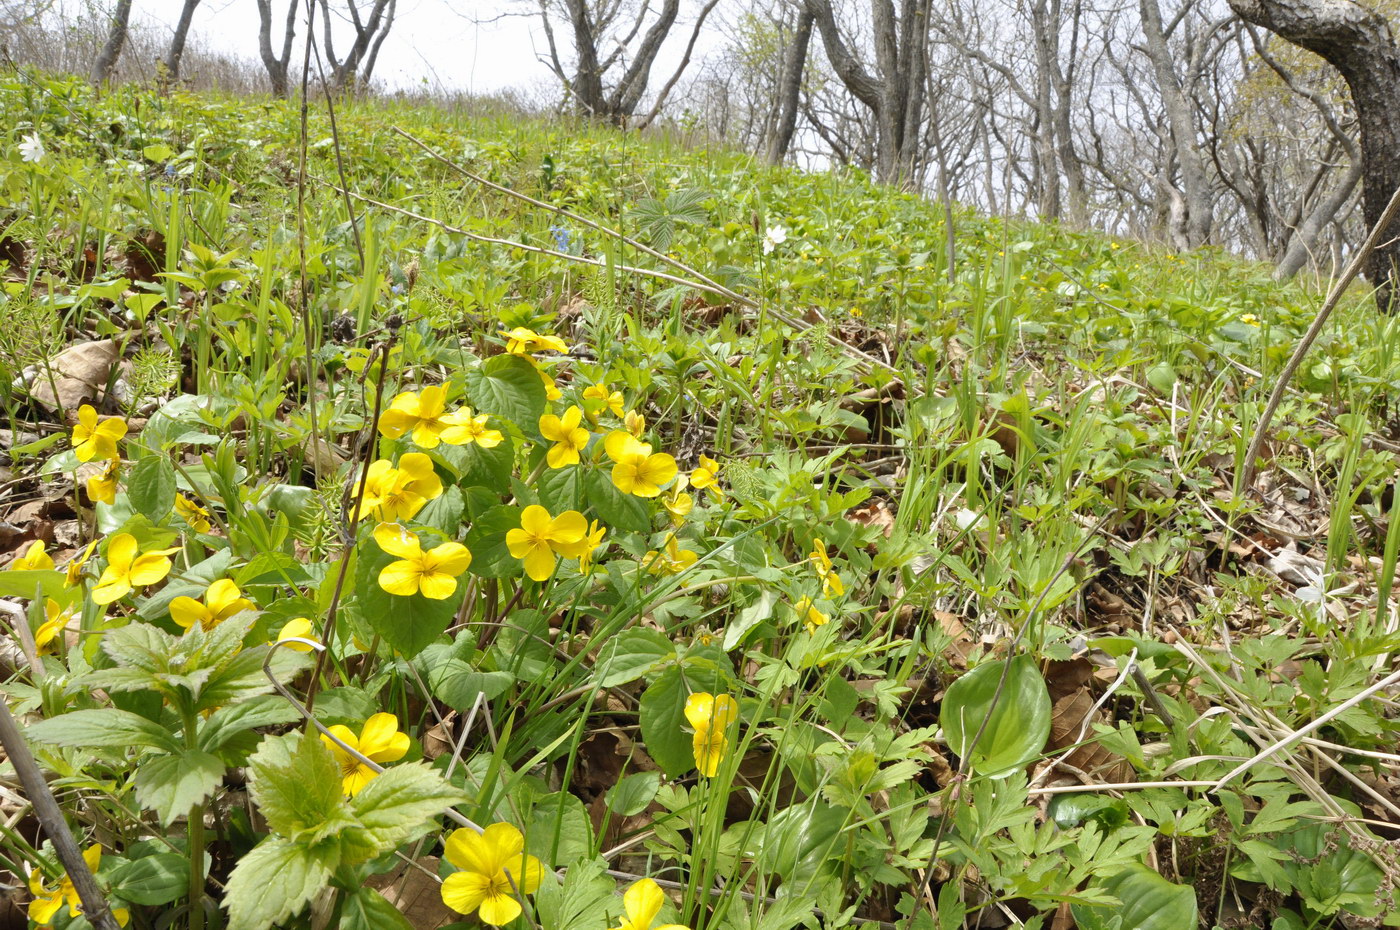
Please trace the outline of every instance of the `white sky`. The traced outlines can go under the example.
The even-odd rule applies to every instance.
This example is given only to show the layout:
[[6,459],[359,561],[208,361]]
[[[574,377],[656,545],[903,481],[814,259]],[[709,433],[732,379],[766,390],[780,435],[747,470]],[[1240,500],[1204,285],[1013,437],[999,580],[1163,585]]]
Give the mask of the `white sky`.
[[[548,51],[535,4],[524,0],[484,0],[399,0],[396,20],[381,49],[373,77],[377,83],[396,89],[429,88],[484,93],[508,88],[531,89],[552,83],[552,72],[538,61]],[[195,15],[193,31],[210,49],[260,62],[258,50],[258,18],[255,0],[203,0]],[[177,20],[184,0],[135,0],[134,16],[172,28]],[[278,33],[285,18],[288,0],[274,0],[274,48],[280,48]],[[300,63],[304,19],[299,17],[295,61]],[[346,43],[337,36],[336,51],[343,55]]]

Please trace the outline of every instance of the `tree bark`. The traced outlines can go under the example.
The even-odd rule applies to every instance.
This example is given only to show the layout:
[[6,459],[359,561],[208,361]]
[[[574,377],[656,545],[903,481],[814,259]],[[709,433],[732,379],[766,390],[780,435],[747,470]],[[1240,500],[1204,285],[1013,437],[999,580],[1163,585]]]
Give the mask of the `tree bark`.
[[580,115],[591,119],[602,118],[606,109],[603,92],[602,75],[598,59],[595,35],[586,0],[565,0],[573,32],[576,60],[572,91],[577,111]]
[[202,0],[184,0],[183,7],[164,61],[166,72],[166,80],[172,84],[178,82],[180,75],[180,65],[195,12]]
[[[1350,89],[1360,131],[1363,215],[1369,228],[1378,223],[1400,180],[1400,50],[1385,18],[1351,0],[1228,0],[1231,7],[1241,18],[1274,32],[1286,40],[1321,56],[1340,72]],[[1394,311],[1394,281],[1400,261],[1400,220],[1386,228],[1381,243],[1368,260],[1365,274],[1377,291],[1377,303],[1385,310]]]
[[93,84],[100,85],[106,83],[111,77],[125,43],[127,37],[132,6],[132,0],[117,0],[116,6],[112,14],[107,38],[94,62],[90,79]]
[[295,32],[295,23],[297,8],[297,0],[290,0],[284,30],[280,56],[273,51],[271,32],[272,28],[272,15],[271,0],[257,0],[260,21],[259,34],[259,49],[274,95],[285,98],[289,94],[288,72]]
[[800,92],[808,55],[814,20],[810,12],[803,10],[799,15],[795,32],[790,42],[784,62],[779,89],[779,113],[776,126],[767,146],[766,156],[769,163],[778,164],[783,162],[790,148],[797,121]]

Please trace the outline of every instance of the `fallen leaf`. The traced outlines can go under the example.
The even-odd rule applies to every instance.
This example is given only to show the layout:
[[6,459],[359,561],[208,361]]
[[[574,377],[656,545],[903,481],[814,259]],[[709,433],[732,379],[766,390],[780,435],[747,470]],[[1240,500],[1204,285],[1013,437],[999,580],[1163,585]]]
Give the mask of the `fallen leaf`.
[[440,860],[435,857],[423,857],[414,861],[427,872],[406,864],[401,864],[390,872],[372,876],[366,882],[367,886],[377,890],[402,913],[409,924],[417,930],[435,930],[461,920],[461,916],[443,903],[440,892],[440,883],[436,877]]
[[109,339],[76,344],[62,351],[49,360],[48,365],[39,367],[30,383],[30,394],[40,404],[50,411],[75,411],[81,405],[101,399],[121,353],[116,341]]

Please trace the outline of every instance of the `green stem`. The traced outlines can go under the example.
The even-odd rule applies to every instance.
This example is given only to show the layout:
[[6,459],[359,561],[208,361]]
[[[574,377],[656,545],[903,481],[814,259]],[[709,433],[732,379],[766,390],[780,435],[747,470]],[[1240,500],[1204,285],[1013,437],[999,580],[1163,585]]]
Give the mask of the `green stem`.
[[[189,930],[204,930],[205,920],[203,901],[205,883],[204,864],[205,833],[202,802],[196,802],[190,809],[187,819],[188,840],[187,849],[190,864],[189,879]],[[198,744],[198,716],[192,707],[183,710],[184,737],[187,748],[195,750]]]

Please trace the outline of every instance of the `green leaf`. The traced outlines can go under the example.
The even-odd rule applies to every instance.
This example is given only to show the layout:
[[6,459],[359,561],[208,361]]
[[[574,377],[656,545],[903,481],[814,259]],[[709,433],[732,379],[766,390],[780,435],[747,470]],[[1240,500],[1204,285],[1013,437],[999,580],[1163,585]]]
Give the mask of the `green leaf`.
[[[1004,688],[997,695],[1006,661],[985,662],[958,679],[948,688],[940,709],[940,724],[947,735],[949,747],[960,757],[969,756],[977,774],[995,777],[1009,775],[1042,753],[1049,735],[1051,724],[1051,702],[1046,685],[1032,656],[1020,655],[1012,658]],[[971,745],[979,730],[983,733],[975,745]]]
[[662,663],[676,659],[677,649],[670,639],[656,630],[637,627],[628,629],[610,639],[602,650],[594,669],[600,687],[614,687],[640,678]]
[[[1122,902],[1122,906],[1114,913],[1119,919],[1119,926],[1136,930],[1176,930],[1197,925],[1197,904],[1195,892],[1191,886],[1174,884],[1140,863],[1104,880],[1104,887]],[[1077,919],[1081,908],[1073,907]]]
[[323,889],[338,863],[331,847],[308,849],[281,838],[269,837],[240,858],[227,883],[223,900],[229,911],[228,930],[265,930],[301,912],[309,901]]
[[614,813],[626,817],[634,816],[647,808],[655,797],[661,782],[661,773],[654,771],[633,773],[620,780],[607,791],[605,797],[608,808]]
[[250,700],[216,709],[199,728],[199,748],[209,752],[216,752],[234,737],[259,727],[288,723],[298,719],[299,713],[279,696],[264,695]]
[[416,930],[399,910],[374,888],[360,887],[344,900],[338,925],[341,930]]
[[775,606],[779,599],[778,593],[774,589],[764,588],[760,592],[757,600],[739,613],[736,620],[726,626],[723,639],[723,647],[725,651],[733,650],[742,642],[745,634],[759,624],[764,622],[772,617]]
[[479,671],[463,660],[448,656],[431,665],[427,676],[428,684],[433,696],[462,713],[468,713],[475,704],[479,695],[484,694],[484,700],[491,700],[497,697],[514,683],[514,676],[506,671]]
[[526,830],[526,851],[536,856],[545,864],[575,862],[589,855],[592,842],[592,831],[590,821],[581,800],[570,793],[561,791],[553,793],[539,800],[530,813],[530,825]]
[[501,505],[488,510],[475,520],[465,539],[465,543],[473,556],[469,572],[482,578],[500,578],[522,574],[523,562],[510,555],[505,538],[509,531],[520,527],[520,508]]
[[678,666],[673,665],[667,668],[642,694],[640,700],[640,724],[647,751],[666,774],[672,777],[680,777],[695,768],[691,735],[682,729],[686,725],[684,706],[689,695]]
[[768,822],[753,853],[757,866],[766,874],[778,875],[787,883],[804,884],[813,880],[819,867],[829,858],[849,814],[847,809],[813,799],[805,803],[782,809]]
[[572,864],[568,869],[562,885],[550,880],[547,876],[536,897],[541,930],[576,930],[580,928],[610,926],[618,921],[609,920],[610,914],[616,914],[616,882],[604,874],[605,864],[596,858]]
[[332,751],[320,737],[307,737],[297,731],[286,735],[266,737],[248,761],[249,792],[271,829],[282,836],[294,838],[323,824],[343,805],[343,791],[340,770]]
[[372,780],[350,803],[351,813],[360,821],[360,827],[352,831],[356,842],[372,850],[365,858],[371,858],[438,828],[437,817],[454,805],[469,800],[466,794],[446,781],[424,762],[393,765]]
[[635,532],[648,532],[651,527],[651,508],[645,499],[619,491],[613,484],[609,474],[602,471],[590,471],[587,476],[585,482],[587,500],[597,513],[603,524],[610,528]]
[[[439,445],[430,455],[439,460],[457,475],[459,485],[466,487],[475,486],[501,488],[507,486],[514,469],[514,446],[509,434],[503,429],[503,441],[489,450],[475,443],[469,443],[461,446]],[[499,429],[503,424],[494,418],[487,426]]]
[[43,597],[53,598],[64,604],[72,600],[72,594],[79,593],[78,589],[67,589],[65,572],[54,569],[30,570],[7,570],[0,570],[0,597],[14,597],[28,600],[34,598],[37,590]]
[[[355,572],[356,590],[363,614],[377,634],[390,646],[411,659],[444,633],[465,596],[466,580],[465,574],[457,579],[457,586],[452,596],[442,600],[428,599],[417,593],[409,596],[391,595],[380,586],[378,579],[381,570],[398,558],[385,552],[371,540],[359,552]],[[468,542],[468,547],[473,553],[473,571],[478,555]]]
[[114,869],[108,876],[115,894],[125,901],[139,905],[152,906],[168,904],[184,896],[188,889],[190,878],[189,860],[184,856],[174,853],[157,853],[126,862]]
[[538,371],[531,362],[518,356],[506,354],[492,357],[466,372],[466,383],[468,398],[478,414],[487,413],[513,422],[525,430],[534,430],[545,409],[546,397],[544,386]]
[[169,458],[164,455],[150,455],[137,462],[132,469],[126,485],[127,496],[134,510],[154,522],[162,521],[173,510],[176,496],[176,475]]
[[547,468],[541,473],[535,485],[541,504],[552,514],[556,515],[567,510],[582,510],[584,498],[584,479],[586,471],[580,464],[556,469]]
[[1150,386],[1160,394],[1169,396],[1177,379],[1177,375],[1172,365],[1163,359],[1146,371],[1146,378]]
[[185,750],[178,753],[144,758],[136,768],[132,781],[136,797],[144,809],[155,812],[162,825],[168,825],[176,819],[189,813],[191,806],[207,797],[219,783],[225,771],[225,764],[214,755],[200,750]]
[[35,723],[26,728],[25,734],[29,739],[39,742],[71,747],[147,747],[167,752],[179,752],[183,747],[169,729],[138,715],[113,708],[101,708],[75,711]]

